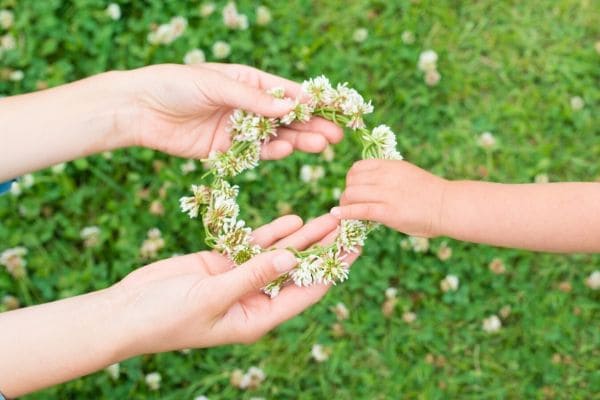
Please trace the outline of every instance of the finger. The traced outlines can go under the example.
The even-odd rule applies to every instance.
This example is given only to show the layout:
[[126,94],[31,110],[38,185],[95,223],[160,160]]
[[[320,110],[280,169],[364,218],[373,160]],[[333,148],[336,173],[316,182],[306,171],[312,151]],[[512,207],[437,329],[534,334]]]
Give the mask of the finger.
[[272,246],[275,242],[292,234],[297,231],[302,227],[303,223],[302,219],[295,215],[286,215],[256,229],[252,234],[252,242],[264,248]]
[[382,160],[366,159],[368,160],[361,160],[354,163],[348,172],[346,177],[346,181],[347,185],[358,184],[363,184],[371,180],[378,175],[382,175],[377,173],[382,166]]
[[291,247],[298,250],[302,250],[322,240],[331,233],[336,231],[338,226],[339,222],[336,218],[330,215],[323,215],[309,222],[296,232],[276,242],[274,246],[278,248],[284,248]]
[[379,190],[379,187],[372,185],[354,185],[347,187],[340,197],[340,205],[344,206],[357,203],[379,203],[383,202],[386,193]]
[[220,296],[221,306],[228,307],[235,303],[242,297],[248,294],[256,292],[273,280],[282,274],[289,271],[297,264],[297,260],[293,253],[286,250],[281,249],[260,254],[238,267],[214,277],[211,286],[215,288],[215,293],[227,294]]
[[374,221],[384,223],[384,221],[389,214],[386,205],[382,203],[374,203],[361,203],[342,206],[332,208],[330,212],[331,215],[341,220],[344,219],[353,219]]
[[321,134],[313,132],[302,132],[286,128],[278,128],[278,135],[276,140],[281,140],[290,143],[294,148],[304,152],[315,153],[321,152],[327,147],[328,143],[327,139]]
[[284,158],[288,156],[292,153],[294,149],[293,145],[286,141],[282,140],[275,140],[265,144],[261,148],[261,159],[266,160],[278,160]]
[[294,104],[293,100],[289,99],[277,99],[266,93],[263,89],[252,86],[248,84],[227,78],[222,78],[215,86],[216,92],[209,94],[216,99],[215,101],[221,105],[227,106],[233,108],[240,108],[261,115],[272,117],[280,117],[288,113],[293,108]]
[[287,97],[295,98],[301,95],[301,84],[263,71],[249,66],[238,64],[204,63],[202,66],[224,74],[233,79],[248,83],[265,91],[277,87],[282,87]]
[[319,133],[326,137],[329,143],[337,143],[343,139],[343,129],[335,123],[319,117],[315,117],[305,123],[301,123],[297,122],[290,125],[289,128],[298,131],[310,132],[314,132]]

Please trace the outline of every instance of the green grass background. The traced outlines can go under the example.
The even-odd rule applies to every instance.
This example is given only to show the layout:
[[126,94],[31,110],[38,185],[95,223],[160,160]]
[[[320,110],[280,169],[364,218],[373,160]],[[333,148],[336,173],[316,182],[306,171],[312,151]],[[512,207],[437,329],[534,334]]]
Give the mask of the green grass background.
[[[390,124],[398,134],[399,147],[408,160],[448,178],[530,183],[538,173],[547,173],[552,181],[600,179],[600,56],[593,47],[600,38],[600,0],[481,1],[266,1],[275,20],[265,28],[254,24],[256,2],[238,1],[238,10],[250,17],[251,27],[245,31],[230,31],[223,26],[220,9],[205,20],[199,16],[199,1],[121,0],[122,20],[112,21],[105,14],[106,0],[0,0],[0,8],[12,8],[17,19],[12,31],[18,38],[18,50],[2,56],[1,65],[25,70],[23,82],[0,81],[0,94],[9,95],[33,91],[40,80],[54,86],[107,70],[132,68],[154,63],[179,62],[190,48],[200,47],[211,61],[210,46],[217,40],[227,40],[233,47],[229,62],[245,63],[299,80],[320,74],[349,83],[374,102],[376,110],[367,122]],[[457,398],[500,399],[537,398],[582,399],[600,398],[600,296],[582,283],[600,264],[598,255],[546,255],[447,241],[454,251],[451,259],[442,263],[434,253],[445,238],[432,240],[430,252],[421,255],[400,247],[402,235],[383,228],[370,238],[347,283],[334,287],[323,301],[251,346],[235,346],[137,357],[121,364],[121,377],[114,383],[104,371],[26,397],[30,399],[105,398],[147,398],[190,399],[202,393],[212,399],[390,399],[403,398],[434,399]],[[167,243],[159,257],[204,249],[201,227],[178,211],[178,199],[203,172],[182,175],[179,168],[185,161],[147,150],[129,149],[115,152],[110,160],[97,156],[69,163],[64,173],[37,172],[35,185],[18,197],[0,197],[0,250],[22,244],[28,248],[29,289],[36,304],[107,287],[142,264],[138,251],[148,229],[159,226]],[[335,204],[331,189],[343,186],[345,172],[361,152],[349,139],[335,147],[336,157],[331,164],[318,155],[296,154],[284,161],[267,163],[240,178],[242,210],[252,226],[269,222],[287,205],[306,219],[324,213]],[[152,23],[164,23],[177,14],[188,18],[189,26],[184,35],[169,46],[151,47],[145,39]],[[229,385],[229,372],[254,365],[264,368],[268,378],[258,390],[243,392]],[[431,89],[415,66],[421,50],[436,49],[442,82]],[[483,333],[480,322],[507,304],[513,311],[497,335]],[[340,300],[350,308],[350,318],[342,323],[347,335],[337,339],[330,331],[336,316],[328,309]],[[302,164],[323,164],[327,175],[316,185],[305,185],[298,176]],[[87,225],[101,226],[103,242],[97,249],[84,249],[78,232]],[[14,294],[25,304],[24,290],[4,270],[0,270],[0,295]],[[380,313],[386,287],[398,286],[400,301],[390,319]],[[316,341],[332,348],[332,358],[319,365],[310,358],[310,348]],[[168,182],[164,217],[149,213],[150,200],[159,199],[159,188]],[[460,277],[458,292],[442,294],[438,283],[448,272]],[[486,152],[476,144],[482,131],[492,131],[499,143],[494,151]],[[144,383],[145,373],[159,371],[163,378],[160,392],[150,392]],[[486,267],[495,256],[506,262],[507,274],[496,276]],[[362,44],[352,42],[354,28],[367,27],[370,37]],[[587,102],[583,110],[574,113],[568,101],[576,94]],[[418,318],[411,326],[401,320],[403,311],[414,310]],[[400,38],[405,29],[415,33],[415,44],[406,45]],[[551,363],[555,353],[572,358],[570,363]],[[556,288],[563,280],[573,284],[568,294]],[[445,361],[434,366],[426,361],[427,353]],[[148,200],[136,195],[143,188],[150,190]],[[157,159],[165,163],[157,173]]]

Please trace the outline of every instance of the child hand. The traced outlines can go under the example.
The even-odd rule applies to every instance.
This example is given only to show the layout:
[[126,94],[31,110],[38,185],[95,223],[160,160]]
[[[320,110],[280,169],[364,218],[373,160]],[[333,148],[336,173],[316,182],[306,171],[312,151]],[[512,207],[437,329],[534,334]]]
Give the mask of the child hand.
[[346,176],[346,189],[340,199],[340,206],[332,209],[331,214],[340,219],[352,219],[376,221],[407,234],[424,237],[432,237],[440,234],[440,222],[444,191],[447,181],[432,174],[405,161],[385,160],[363,160],[354,164]]
[[[128,353],[119,358],[140,354],[186,348],[198,348],[233,343],[249,343],[255,341],[271,329],[318,301],[328,290],[328,286],[318,285],[307,288],[293,286],[285,287],[276,298],[272,299],[259,291],[269,282],[295,266],[296,260],[292,253],[286,250],[275,250],[257,256],[241,266],[232,269],[232,264],[226,257],[214,252],[206,251],[160,261],[134,271],[111,289],[123,305],[123,313],[126,317],[131,340],[124,347]],[[322,243],[333,240],[337,225],[337,219],[327,215],[314,220],[303,227],[301,219],[295,216],[282,217],[256,230],[253,235],[255,243],[264,248],[275,247],[281,249],[291,247],[303,249],[315,243]],[[356,256],[348,255],[348,262],[353,262]]]
[[[126,72],[123,76],[132,107],[126,107],[117,118],[118,129],[132,138],[128,140],[134,144],[156,149],[178,156],[190,158],[205,158],[213,150],[226,151],[231,143],[227,128],[232,110],[238,108],[272,117],[280,117],[289,112],[293,106],[293,101],[274,98],[265,91],[274,87],[282,87],[287,97],[295,98],[301,95],[301,84],[243,65],[202,63],[194,66],[178,65],[157,65]],[[263,148],[262,157],[268,159],[278,159],[287,156],[295,149],[308,152],[322,152],[329,143],[339,142],[343,136],[343,130],[333,123],[318,117],[305,124],[296,124],[278,129],[278,136]]]

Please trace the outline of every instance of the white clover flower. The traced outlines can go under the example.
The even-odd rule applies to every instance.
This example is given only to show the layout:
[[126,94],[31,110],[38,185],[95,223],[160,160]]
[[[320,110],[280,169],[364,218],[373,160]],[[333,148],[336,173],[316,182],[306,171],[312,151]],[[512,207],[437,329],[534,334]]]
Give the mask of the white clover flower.
[[506,271],[504,263],[501,258],[495,258],[489,263],[488,267],[490,271],[497,275],[503,274]]
[[331,162],[334,160],[335,156],[335,152],[332,146],[328,145],[322,153],[322,157],[325,161],[330,162]]
[[16,82],[22,81],[24,78],[24,72],[21,70],[14,70],[8,75],[8,79],[11,81]]
[[296,100],[294,106],[291,111],[280,119],[280,120],[283,125],[288,125],[296,121],[301,122],[308,122],[312,116],[312,112],[314,111],[314,105],[310,104],[302,103]]
[[22,278],[26,276],[26,261],[23,257],[29,252],[25,247],[19,246],[20,247],[11,248],[4,250],[0,255],[0,265],[4,265],[9,273],[16,279]]
[[35,183],[35,179],[34,175],[30,174],[26,174],[21,178],[21,182],[24,188],[31,188]]
[[180,166],[180,169],[183,174],[186,175],[192,172],[196,171],[197,167],[195,161],[191,159],[188,160]]
[[345,304],[338,302],[335,306],[331,308],[331,309],[336,316],[339,321],[345,320],[349,318],[349,311]]
[[448,246],[447,242],[442,242],[437,252],[437,257],[442,261],[447,261],[452,255],[452,248]]
[[99,244],[100,240],[100,235],[101,231],[99,227],[95,226],[89,226],[83,228],[80,232],[80,237],[84,242],[84,246],[88,248],[93,247]]
[[60,174],[64,171],[66,167],[66,163],[60,163],[51,167],[51,169],[52,173],[56,175]]
[[170,24],[171,29],[174,37],[173,41],[174,40],[182,35],[187,27],[188,24],[187,19],[181,16],[176,16],[171,19]]
[[257,7],[256,14],[256,23],[261,26],[265,26],[269,24],[271,22],[272,18],[271,13],[268,7],[262,5]]
[[296,285],[301,287],[306,286],[310,286],[318,281],[319,272],[324,261],[319,257],[315,255],[311,255],[300,260],[298,265],[290,273],[290,277]]
[[332,189],[332,198],[335,200],[339,200],[341,196],[342,192],[342,189],[338,187]]
[[492,315],[487,318],[484,319],[482,325],[483,330],[488,333],[493,333],[497,332],[501,329],[502,325],[501,321],[498,317],[497,315]]
[[218,41],[213,44],[212,48],[212,52],[213,56],[217,59],[224,59],[228,57],[230,55],[231,51],[231,46],[227,43],[223,41]]
[[201,185],[192,185],[191,188],[193,196],[185,196],[180,198],[180,207],[183,212],[188,214],[190,218],[195,218],[198,216],[199,208],[203,205],[209,204],[211,198],[211,194],[210,190],[207,186]]
[[389,159],[402,160],[403,158],[401,154],[396,149],[397,145],[396,136],[392,130],[386,125],[379,125],[372,130],[370,134],[363,135],[363,140],[368,143],[371,143],[373,148],[370,150],[370,154],[375,158]]
[[184,32],[187,26],[187,21],[184,17],[178,16],[173,18],[166,24],[162,24],[158,26],[155,30],[149,33],[148,37],[148,41],[152,44],[161,44],[166,45],[171,43],[181,36]]
[[547,174],[543,173],[539,174],[537,174],[534,178],[534,182],[537,183],[548,183],[549,181],[549,177]]
[[331,249],[320,258],[319,269],[316,274],[315,278],[317,283],[328,284],[336,284],[336,282],[343,282],[348,278],[349,266],[344,260],[337,250]]
[[247,16],[238,12],[236,5],[234,1],[230,1],[223,9],[223,22],[225,26],[231,29],[236,29],[243,30],[247,29],[249,25]]
[[20,303],[18,298],[14,296],[10,295],[4,295],[2,299],[2,305],[5,309],[5,310],[9,311],[17,309],[20,307]]
[[368,30],[365,28],[357,28],[354,32],[352,37],[354,42],[360,43],[365,42],[368,37]]
[[340,232],[337,241],[340,248],[344,251],[355,253],[357,253],[360,247],[364,246],[368,231],[368,226],[365,222],[357,220],[342,220],[340,226]]
[[438,56],[436,52],[432,50],[426,50],[421,53],[419,57],[418,64],[418,69],[424,72],[435,70],[437,69],[437,64]]
[[158,228],[153,228],[148,231],[147,235],[147,239],[142,243],[140,250],[140,254],[142,258],[147,259],[151,258],[155,258],[160,250],[164,247],[165,243]]
[[108,16],[113,20],[119,20],[121,17],[121,9],[119,5],[115,3],[110,3],[107,7],[105,11]]
[[215,3],[211,2],[206,2],[200,5],[200,15],[203,17],[207,17],[213,14],[216,9],[216,7]]
[[440,287],[443,292],[456,291],[458,290],[459,284],[459,279],[457,276],[453,275],[447,275],[440,283]]
[[408,324],[412,324],[417,319],[417,315],[413,312],[409,311],[407,311],[403,313],[402,318],[404,322]]
[[0,10],[0,25],[3,29],[7,29],[11,28],[14,22],[14,15],[12,11],[4,9]]
[[186,53],[183,60],[185,65],[190,65],[204,63],[206,60],[204,52],[200,49],[195,48],[191,50]]
[[433,69],[434,70],[428,70],[425,74],[424,80],[427,85],[430,86],[435,86],[439,83],[441,79],[441,75],[440,74],[437,70]]
[[360,94],[354,89],[348,88],[346,83],[342,84],[338,84],[332,104],[336,107],[345,115],[350,117],[350,119],[346,126],[354,130],[365,127],[363,116],[372,112],[373,111],[373,107],[370,101],[366,102]]
[[246,373],[244,373],[240,370],[235,370],[232,375],[231,380],[232,384],[240,389],[246,390],[251,389],[249,390],[257,389],[262,383],[267,378],[263,370],[254,366],[250,367]]
[[282,87],[274,87],[266,90],[267,93],[275,98],[280,99],[281,99],[285,98],[285,89]]
[[212,153],[209,157],[209,162],[212,168],[216,171],[218,175],[223,177],[230,176],[235,176],[242,172],[242,171],[255,168],[258,164],[260,160],[260,142],[247,142],[246,147],[236,155],[233,155],[229,153]]
[[16,181],[14,181],[11,186],[10,188],[10,192],[12,196],[17,197],[21,195],[22,193],[22,188],[20,183]]
[[584,108],[585,104],[585,101],[579,96],[572,96],[570,100],[570,104],[573,111],[578,111]]
[[597,270],[593,272],[585,279],[585,285],[591,289],[594,290],[599,290],[600,288],[600,271]]
[[6,51],[15,49],[16,47],[16,41],[13,35],[9,33],[4,35],[0,37],[0,50],[6,50]]
[[385,295],[386,299],[391,300],[389,299],[394,299],[397,297],[398,289],[394,287],[390,287],[385,290]]
[[428,251],[429,249],[429,239],[427,238],[413,236],[409,236],[408,241],[409,239],[409,243],[415,253],[424,253]]
[[487,132],[487,131],[482,133],[479,137],[478,142],[479,146],[485,149],[489,149],[493,148],[496,144],[496,140],[494,136],[491,132]]
[[410,31],[404,31],[401,36],[401,39],[403,43],[408,44],[412,44],[415,42],[415,38],[414,34]]
[[326,361],[329,357],[331,353],[330,349],[318,343],[313,345],[311,351],[311,355],[314,360],[319,363]]
[[238,221],[231,219],[224,224],[214,247],[216,250],[231,256],[238,248],[250,246],[251,236],[251,229],[245,226],[245,221],[241,220]]
[[302,91],[310,96],[312,105],[317,108],[327,106],[333,103],[336,96],[336,92],[333,88],[329,80],[324,76],[323,75],[306,80],[302,83]]
[[149,389],[155,391],[160,389],[160,385],[162,378],[159,372],[153,372],[148,374],[145,377],[145,382]]
[[120,375],[120,365],[119,363],[115,363],[105,368],[105,370],[112,380],[118,380],[118,379]]
[[323,177],[325,172],[323,167],[319,165],[303,165],[300,170],[300,179],[304,182],[308,183],[312,183],[316,182]]

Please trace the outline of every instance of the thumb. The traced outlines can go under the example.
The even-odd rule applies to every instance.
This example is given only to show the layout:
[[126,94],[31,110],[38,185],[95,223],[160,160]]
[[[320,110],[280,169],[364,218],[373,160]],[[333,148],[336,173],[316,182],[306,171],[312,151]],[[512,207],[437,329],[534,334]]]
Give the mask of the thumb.
[[218,276],[218,281],[215,287],[221,287],[227,294],[225,301],[232,303],[236,301],[241,297],[258,291],[270,282],[278,277],[282,274],[292,269],[298,262],[294,254],[286,250],[277,250],[264,253],[258,255],[247,262],[229,271]]
[[341,220],[346,219],[366,220],[379,222],[383,223],[386,216],[385,205],[378,203],[360,203],[358,204],[354,204],[342,206],[334,207],[329,211],[331,215]]
[[220,93],[220,97],[225,105],[234,108],[238,108],[268,117],[280,117],[291,111],[294,106],[294,101],[290,99],[281,99],[275,98],[259,88],[231,79],[226,79],[217,86]]

